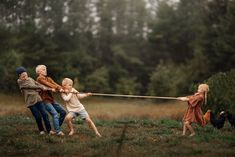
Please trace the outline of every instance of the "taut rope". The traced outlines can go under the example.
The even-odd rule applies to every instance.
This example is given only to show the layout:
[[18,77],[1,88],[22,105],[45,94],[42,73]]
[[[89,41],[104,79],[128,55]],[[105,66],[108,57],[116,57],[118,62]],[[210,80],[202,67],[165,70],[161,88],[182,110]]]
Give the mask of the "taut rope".
[[92,95],[97,96],[102,96],[115,97],[119,97],[134,98],[138,98],[153,99],[162,99],[175,100],[179,100],[175,97],[167,97],[153,96],[149,96],[135,95],[130,95],[116,94],[110,94],[96,93],[92,93]]
[[[149,96],[135,95],[131,95],[117,94],[113,94],[97,93],[92,93],[93,96],[99,96],[114,97],[118,97],[133,98],[137,98],[152,99],[161,99],[174,100],[178,100],[178,98],[176,97],[167,97],[153,96]],[[21,87],[21,90],[25,89],[38,90],[35,88],[27,88],[23,87],[22,89]],[[68,92],[71,93],[78,94],[78,92]],[[39,87],[38,89],[40,89]]]

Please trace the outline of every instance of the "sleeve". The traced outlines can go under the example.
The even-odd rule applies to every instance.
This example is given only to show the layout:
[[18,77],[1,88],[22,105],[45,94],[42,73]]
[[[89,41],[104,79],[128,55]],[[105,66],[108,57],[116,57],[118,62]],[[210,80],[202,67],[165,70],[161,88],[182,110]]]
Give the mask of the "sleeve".
[[[43,88],[39,86],[28,81],[21,81],[19,80],[17,81],[19,86],[21,90],[24,89],[43,89]],[[35,80],[32,79],[33,83]]]
[[69,101],[71,98],[73,94],[74,93],[67,93],[69,94],[63,93],[61,93],[61,96],[64,101]]
[[77,95],[79,99],[83,99],[83,98],[87,97],[87,94],[83,93],[83,94],[78,93]]
[[199,103],[199,102],[203,101],[203,97],[202,97],[199,95],[193,95],[195,96],[191,96],[187,97],[189,98],[188,104],[192,107],[196,107]]
[[41,84],[51,88],[53,88],[57,90],[60,90],[62,88],[57,84],[56,84],[50,77],[48,82],[45,78],[41,77],[38,77],[37,81]]
[[74,87],[72,90],[72,92],[76,93],[77,96],[79,100],[80,99],[87,97],[87,94],[83,93],[79,93]]
[[34,81],[37,86],[38,84],[38,86],[42,88],[40,89],[47,90],[52,90],[52,88],[47,87],[41,84],[36,81]]
[[58,86],[56,87],[61,89],[62,88],[61,85],[60,85],[53,80],[52,78],[48,77],[48,80],[53,84],[56,86]]

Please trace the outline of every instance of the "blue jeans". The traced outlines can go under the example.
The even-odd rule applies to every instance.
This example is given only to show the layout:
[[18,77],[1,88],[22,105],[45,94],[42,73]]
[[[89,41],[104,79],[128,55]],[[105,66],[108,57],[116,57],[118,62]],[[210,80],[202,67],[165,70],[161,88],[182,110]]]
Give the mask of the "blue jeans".
[[[46,103],[46,105],[45,106],[47,111],[51,114],[53,121],[54,128],[57,133],[59,133],[61,130],[60,126],[61,126],[63,122],[66,115],[66,111],[65,110],[60,104],[56,103]],[[60,113],[60,117],[59,115]]]
[[57,103],[52,103],[52,104],[55,109],[59,114],[60,115],[59,120],[59,125],[61,126],[63,123],[66,116],[66,110],[62,107],[63,106]]
[[39,101],[41,102],[38,102],[32,106],[29,106],[29,108],[31,111],[36,121],[39,131],[44,131],[44,128],[42,122],[42,118],[43,118],[46,129],[48,133],[50,132],[51,128],[50,122],[46,111],[45,106],[43,103],[44,102]]

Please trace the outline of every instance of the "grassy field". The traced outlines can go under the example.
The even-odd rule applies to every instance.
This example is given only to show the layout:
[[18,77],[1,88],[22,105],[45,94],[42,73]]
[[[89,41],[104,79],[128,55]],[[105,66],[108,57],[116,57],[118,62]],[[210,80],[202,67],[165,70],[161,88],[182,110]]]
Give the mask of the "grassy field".
[[[62,137],[45,135],[39,135],[37,131],[35,122],[27,108],[25,108],[22,98],[18,96],[13,97],[5,95],[0,95],[1,100],[0,104],[1,108],[0,113],[0,156],[36,157],[53,156],[77,157],[81,156],[114,157],[126,157],[124,156],[137,157],[143,156],[150,157],[173,157],[178,156],[182,157],[187,156],[209,157],[216,156],[231,157],[235,156],[235,131],[226,123],[224,128],[220,130],[214,129],[210,124],[204,128],[194,125],[197,135],[193,137],[181,137],[182,127],[181,118],[186,107],[186,103],[177,102],[173,101],[169,102],[155,102],[147,100],[133,99],[119,99],[89,98],[82,101],[93,119],[103,137],[99,138],[95,137],[93,133],[84,122],[79,119],[74,119],[74,125],[76,129],[76,134],[72,137],[67,136]],[[63,131],[67,134],[68,130],[65,124],[63,124]]]

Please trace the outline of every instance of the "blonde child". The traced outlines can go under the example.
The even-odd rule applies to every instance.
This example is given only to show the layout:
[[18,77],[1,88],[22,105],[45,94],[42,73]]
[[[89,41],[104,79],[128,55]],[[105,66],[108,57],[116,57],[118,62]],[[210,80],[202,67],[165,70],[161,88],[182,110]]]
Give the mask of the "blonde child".
[[179,97],[178,99],[182,101],[187,101],[188,103],[188,107],[184,115],[183,120],[184,124],[183,127],[183,131],[182,136],[186,135],[186,131],[189,130],[190,132],[190,136],[194,136],[195,134],[195,132],[191,125],[192,123],[196,123],[202,126],[204,126],[206,125],[206,121],[204,120],[203,115],[201,108],[201,107],[205,102],[206,104],[207,94],[209,91],[209,86],[206,84],[200,84],[197,91],[194,95],[185,97]]
[[[53,122],[54,127],[57,134],[58,135],[63,136],[64,134],[61,129],[61,125],[62,125],[66,115],[66,112],[62,105],[61,105],[57,102],[55,100],[53,96],[51,91],[41,91],[40,94],[45,104],[46,110],[51,114]],[[63,91],[62,87],[55,82],[52,78],[47,75],[47,67],[44,65],[38,65],[35,70],[38,76],[36,81],[45,86],[53,89],[53,91],[58,91],[63,92]]]
[[70,130],[69,134],[70,136],[74,134],[74,130],[72,122],[72,119],[80,115],[81,118],[87,122],[90,127],[95,133],[98,137],[102,137],[101,136],[92,120],[91,119],[84,107],[79,100],[80,99],[87,97],[93,94],[89,93],[80,94],[76,89],[73,88],[73,82],[72,80],[68,78],[64,78],[62,82],[62,85],[65,92],[60,94],[62,98],[65,102],[65,104],[68,111],[69,112],[66,117],[65,120],[67,123],[68,127]]

